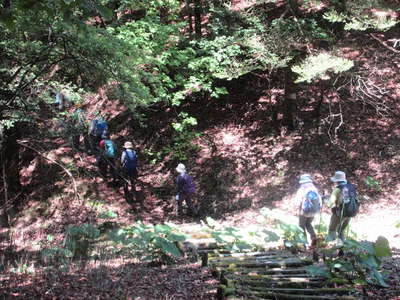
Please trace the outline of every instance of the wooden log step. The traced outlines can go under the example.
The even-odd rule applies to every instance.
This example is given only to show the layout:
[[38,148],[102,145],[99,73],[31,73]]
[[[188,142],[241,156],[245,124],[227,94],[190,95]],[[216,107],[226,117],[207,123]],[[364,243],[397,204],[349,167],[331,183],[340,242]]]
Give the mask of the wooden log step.
[[239,294],[232,295],[228,295],[225,299],[234,300],[245,300],[249,299],[254,300],[263,300],[267,299],[276,300],[357,300],[358,298],[354,296],[347,295],[343,295],[339,296],[333,295],[330,296],[326,295],[318,296],[320,295],[295,295],[280,293],[264,293],[261,295],[253,294],[249,295]]
[[269,282],[272,284],[275,282],[317,282],[321,283],[327,280],[325,278],[317,277],[312,277],[300,276],[296,277],[292,276],[278,277],[267,275],[239,275],[230,273],[226,273],[222,276],[229,279],[245,280],[243,281],[250,280],[260,280],[264,282]]
[[310,265],[312,264],[312,261],[304,260],[296,258],[289,258],[291,259],[277,261],[273,260],[260,261],[252,260],[247,261],[225,262],[210,262],[210,266],[219,267],[226,267],[231,268],[240,267],[251,268],[264,267],[268,268],[289,267],[300,267]]
[[290,258],[294,258],[295,256],[289,254],[287,255],[256,255],[258,256],[247,255],[243,253],[242,254],[241,256],[236,256],[232,254],[230,254],[214,255],[213,253],[209,253],[209,260],[212,261],[221,262],[243,260],[258,260],[256,261],[264,260],[268,260],[281,259],[279,260]]
[[313,281],[315,282],[309,281],[301,281],[297,282],[285,281],[273,281],[273,282],[266,280],[251,280],[249,279],[243,280],[239,278],[235,278],[233,279],[229,279],[221,280],[221,283],[225,284],[228,286],[236,287],[239,286],[246,289],[253,290],[253,288],[263,288],[264,290],[268,290],[276,288],[295,289],[299,289],[320,288],[322,284],[323,286],[323,282]]
[[335,288],[281,288],[263,287],[259,287],[255,286],[250,289],[244,285],[235,284],[236,291],[241,291],[261,293],[282,293],[286,294],[305,295],[349,295],[354,293],[354,289],[345,287]]
[[236,274],[247,274],[274,275],[288,275],[286,276],[295,275],[306,275],[308,274],[306,269],[304,268],[268,268],[268,269],[264,267],[253,268],[231,267],[220,267],[214,266],[211,271],[218,273],[223,272],[221,271],[230,272]]
[[216,253],[215,256],[218,257],[239,257],[246,256],[250,257],[269,256],[273,257],[278,256],[293,256],[291,257],[295,256],[289,252],[285,251],[259,251],[255,252],[246,252],[234,253],[220,254]]
[[276,288],[275,291],[256,291],[247,289],[244,286],[241,290],[236,287],[229,287],[225,285],[221,284],[218,289],[217,295],[219,299],[272,299],[276,300],[285,299],[293,299],[318,300],[322,299],[327,300],[356,300],[357,298],[349,293],[353,292],[350,290],[345,294],[306,294],[286,292],[278,292]]

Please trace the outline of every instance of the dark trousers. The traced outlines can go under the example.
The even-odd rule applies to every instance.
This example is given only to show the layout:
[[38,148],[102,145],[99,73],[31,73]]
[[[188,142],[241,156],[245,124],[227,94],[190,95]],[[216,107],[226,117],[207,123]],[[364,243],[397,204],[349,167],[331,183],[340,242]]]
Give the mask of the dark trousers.
[[197,210],[194,205],[192,200],[193,196],[193,194],[190,194],[182,192],[178,194],[179,196],[177,201],[178,209],[178,215],[182,215],[183,213],[183,207],[182,205],[184,200],[186,202],[186,206],[187,205],[192,216],[198,215],[197,214]]
[[313,222],[314,217],[306,217],[302,215],[300,215],[299,220],[299,225],[303,230],[304,234],[307,240],[307,236],[306,232],[308,232],[310,236],[313,245],[314,242],[315,244],[316,236],[314,229],[312,225],[312,220]]
[[95,155],[98,155],[100,151],[99,150],[99,144],[101,140],[101,137],[98,137],[93,135],[89,135],[89,145],[91,153]]
[[338,216],[334,210],[333,211],[330,221],[328,233],[328,236],[330,240],[334,240],[338,236],[339,239],[344,240],[344,232],[345,230],[348,226],[350,221],[350,217],[342,217]]
[[72,144],[74,148],[79,150],[80,146],[80,139],[81,135],[79,134],[74,134],[76,135],[72,135]]
[[129,202],[133,200],[132,197],[136,190],[135,186],[138,175],[137,169],[133,170],[127,170],[123,168],[122,171],[123,171],[124,181],[123,188],[124,186],[124,191],[125,199]]
[[98,166],[102,175],[106,177],[109,173],[110,174],[114,182],[116,182],[118,177],[117,171],[115,165],[115,160],[114,158],[110,158],[103,155],[99,155],[97,158],[97,160]]

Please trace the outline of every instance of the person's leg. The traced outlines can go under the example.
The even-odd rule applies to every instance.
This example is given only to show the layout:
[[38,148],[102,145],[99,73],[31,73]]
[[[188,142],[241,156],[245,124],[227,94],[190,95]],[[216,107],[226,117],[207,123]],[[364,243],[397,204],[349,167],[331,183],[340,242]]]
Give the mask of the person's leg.
[[350,221],[350,218],[348,217],[343,217],[343,219],[339,227],[338,228],[338,234],[339,240],[340,238],[343,242],[344,240],[344,233],[346,229],[347,228]]
[[299,227],[302,228],[304,235],[305,241],[307,242],[306,224],[306,220],[307,218],[305,216],[301,215],[299,217]]
[[97,159],[97,164],[100,172],[102,176],[106,177],[107,175],[107,164],[103,157],[100,154],[98,157],[97,155],[96,161]]
[[74,148],[79,150],[80,144],[80,135],[75,134],[75,135],[72,136],[72,143]]
[[177,212],[178,216],[182,216],[183,214],[183,212],[182,203],[184,199],[184,195],[181,193],[178,194],[177,203]]
[[340,218],[334,213],[332,213],[331,217],[328,231],[328,235],[326,239],[327,241],[331,241],[335,240],[337,236],[337,232],[340,220]]
[[306,220],[305,225],[308,232],[310,236],[311,240],[311,244],[313,247],[316,243],[316,235],[314,229],[312,225],[312,220],[313,222],[314,217],[307,217]]
[[185,200],[188,207],[190,211],[192,216],[196,216],[197,214],[197,210],[194,206],[192,199],[193,195],[188,194],[185,196]]

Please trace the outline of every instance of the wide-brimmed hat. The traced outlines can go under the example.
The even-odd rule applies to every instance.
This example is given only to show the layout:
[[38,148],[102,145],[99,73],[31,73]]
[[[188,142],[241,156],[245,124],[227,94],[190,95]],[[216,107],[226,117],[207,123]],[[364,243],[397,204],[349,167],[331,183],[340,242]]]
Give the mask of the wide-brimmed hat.
[[341,171],[336,171],[333,177],[331,177],[331,181],[334,182],[342,182],[347,183],[346,176],[345,172]]
[[126,142],[125,142],[123,147],[127,149],[132,148],[133,148],[133,146],[132,142],[128,141]]
[[181,163],[180,162],[176,168],[176,171],[179,173],[185,173],[186,171],[185,165]]
[[301,184],[306,183],[313,182],[312,178],[310,174],[302,174],[299,179],[299,183]]

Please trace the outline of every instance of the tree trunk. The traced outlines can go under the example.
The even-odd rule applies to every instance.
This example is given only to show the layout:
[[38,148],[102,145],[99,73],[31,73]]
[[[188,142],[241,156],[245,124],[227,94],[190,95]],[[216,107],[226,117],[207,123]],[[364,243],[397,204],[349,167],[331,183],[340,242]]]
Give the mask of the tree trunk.
[[282,108],[283,116],[282,125],[286,127],[289,131],[293,131],[295,128],[295,116],[297,109],[296,103],[297,99],[297,87],[294,82],[295,76],[291,69],[291,64],[285,70],[285,90],[284,99],[282,104]]
[[195,33],[197,38],[201,38],[202,34],[202,30],[201,26],[202,20],[202,11],[203,9],[201,0],[194,0],[194,11],[195,29]]
[[7,211],[14,206],[14,203],[10,203],[10,199],[20,191],[21,187],[19,171],[20,159],[19,157],[20,147],[17,142],[20,135],[18,128],[18,124],[14,124],[16,125],[10,129],[3,132],[1,136],[1,148],[0,146],[1,158],[2,178],[3,186],[1,187],[4,191],[0,198],[0,220],[1,226],[8,226],[8,219]]
[[191,0],[186,0],[186,9],[187,13],[188,23],[189,39],[191,39],[193,34],[193,16],[191,4]]

